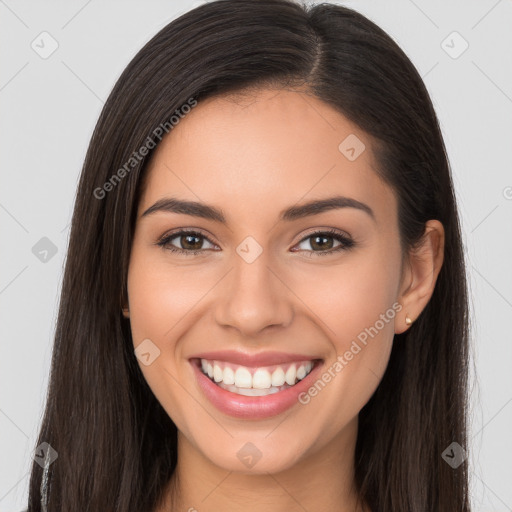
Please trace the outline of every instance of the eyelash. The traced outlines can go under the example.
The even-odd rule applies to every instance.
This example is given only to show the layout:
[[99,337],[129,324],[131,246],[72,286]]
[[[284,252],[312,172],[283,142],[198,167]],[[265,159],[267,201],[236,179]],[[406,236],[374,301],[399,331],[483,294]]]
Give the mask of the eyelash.
[[[348,250],[355,246],[355,242],[350,238],[333,229],[328,230],[318,231],[309,234],[298,242],[299,244],[308,239],[316,236],[323,235],[329,238],[333,238],[341,243],[337,248],[321,251],[306,251],[319,256],[332,254],[344,250]],[[181,235],[193,234],[205,239],[214,245],[207,236],[206,236],[199,231],[189,230],[183,230],[166,235],[156,242],[156,245],[175,253],[190,255],[197,255],[205,252],[205,249],[195,250],[187,250],[178,248],[169,244],[171,240]],[[304,251],[300,249],[294,252]]]

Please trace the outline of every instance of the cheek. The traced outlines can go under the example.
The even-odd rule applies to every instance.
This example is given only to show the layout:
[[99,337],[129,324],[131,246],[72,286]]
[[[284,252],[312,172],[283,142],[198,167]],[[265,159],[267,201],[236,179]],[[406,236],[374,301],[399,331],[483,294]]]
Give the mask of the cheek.
[[204,293],[204,286],[198,286],[197,276],[186,269],[182,271],[175,266],[167,265],[160,254],[151,254],[135,247],[132,253],[128,275],[128,292],[130,308],[130,320],[134,344],[137,345],[143,339],[148,338],[155,341],[159,346],[161,350],[169,350],[169,340],[173,338],[170,334],[174,328],[193,308]]
[[[338,352],[347,350],[351,340],[356,339],[360,334],[362,339],[367,329],[371,329],[377,323],[378,331],[386,336],[394,332],[393,321],[396,311],[393,307],[395,303],[400,269],[400,261],[397,256],[375,245],[374,249],[351,254],[340,264],[307,269],[297,273],[292,272],[287,275],[288,282],[292,282],[293,289],[312,314],[312,318],[317,324],[322,326],[324,331]],[[384,323],[380,320],[384,314]]]
[[[303,276],[298,294],[305,298],[309,309],[315,313],[316,323],[321,326],[331,346],[329,357],[325,364],[326,368],[312,393],[311,403],[318,408],[313,416],[318,413],[322,418],[321,409],[338,411],[339,415],[337,427],[358,413],[375,391],[386,369],[393,343],[395,317],[402,307],[396,300],[396,292],[400,269],[400,261],[396,255],[390,255],[381,250],[376,250],[343,264],[316,273],[315,278]],[[312,396],[322,396],[318,400]]]
[[[186,365],[180,365],[179,346],[175,341],[174,333],[180,331],[184,318],[200,297],[197,287],[187,274],[162,264],[161,260],[134,244],[128,275],[128,289],[131,331],[135,350],[145,340],[149,339],[158,348],[159,354],[148,366],[138,359],[139,367],[146,381],[156,398],[172,419],[182,430],[186,428],[183,412],[187,410],[187,402],[189,396],[177,382],[184,382],[191,378],[191,371]],[[193,415],[198,413],[193,407],[187,414]]]
[[134,242],[128,274],[128,290],[131,331],[135,350],[144,340],[149,339],[157,348],[158,355],[151,364],[146,365],[138,358],[138,364],[145,379],[160,403],[176,423],[184,428],[182,416],[182,411],[189,411],[188,414],[196,414],[197,410],[190,411],[190,397],[177,382],[191,382],[195,379],[191,367],[184,363],[183,349],[187,348],[180,341],[196,323],[201,312],[202,299],[208,291],[213,288],[219,277],[214,275],[203,273],[185,265],[181,268],[168,262],[158,252],[148,251]]

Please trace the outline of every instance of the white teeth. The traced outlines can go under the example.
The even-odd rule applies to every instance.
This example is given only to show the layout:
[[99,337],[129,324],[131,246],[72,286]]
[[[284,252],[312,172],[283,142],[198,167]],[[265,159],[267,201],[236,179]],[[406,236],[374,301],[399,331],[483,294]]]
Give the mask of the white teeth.
[[257,369],[252,378],[252,387],[256,389],[269,389],[272,383],[271,381],[271,377],[270,373],[266,370],[262,369]]
[[286,385],[277,387],[272,386],[268,389],[256,389],[252,388],[248,389],[244,388],[238,388],[233,385],[227,385],[221,381],[218,385],[224,389],[237,394],[245,396],[268,396],[266,395],[277,393],[291,386]]
[[[296,364],[268,367],[271,369],[263,368],[258,368],[250,369],[246,367],[237,365],[233,365],[236,369],[221,361],[209,361],[205,359],[201,359],[200,365],[203,372],[205,374],[216,383],[225,389],[232,388],[237,392],[242,389],[239,394],[245,394],[248,396],[262,396],[266,394],[278,392],[286,387],[292,386],[306,377],[311,371],[314,365],[312,361],[305,362],[300,365]],[[253,393],[254,390],[261,391],[263,394]],[[246,393],[242,390],[251,390]]]
[[282,386],[285,382],[285,374],[282,368],[278,367],[272,374],[271,381],[272,386]]
[[233,385],[235,382],[234,373],[232,369],[230,367],[226,366],[224,369],[223,374],[223,379],[224,384],[229,385]]
[[239,388],[252,388],[252,378],[251,374],[248,369],[242,367],[238,367],[234,374],[235,382],[235,386]]
[[287,384],[291,385],[295,385],[296,373],[296,369],[295,365],[291,365],[286,372],[285,376],[285,380]]
[[216,363],[213,368],[213,377],[215,382],[219,382],[223,380],[223,371]]

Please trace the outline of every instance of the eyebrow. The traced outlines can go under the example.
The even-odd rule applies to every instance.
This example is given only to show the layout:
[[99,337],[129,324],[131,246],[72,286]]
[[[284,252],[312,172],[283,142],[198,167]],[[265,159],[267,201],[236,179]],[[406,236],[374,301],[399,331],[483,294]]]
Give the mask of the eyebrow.
[[[336,209],[347,208],[353,208],[358,209],[366,213],[376,222],[375,215],[372,209],[366,204],[352,198],[341,196],[336,196],[317,200],[313,200],[304,204],[296,206],[292,206],[280,212],[279,221],[292,221],[306,217],[316,215]],[[212,206],[195,201],[181,200],[172,197],[168,197],[159,200],[150,207],[145,210],[141,217],[147,216],[157,212],[164,212],[189,215],[198,217],[210,220],[224,224],[227,224],[226,218],[222,210]]]

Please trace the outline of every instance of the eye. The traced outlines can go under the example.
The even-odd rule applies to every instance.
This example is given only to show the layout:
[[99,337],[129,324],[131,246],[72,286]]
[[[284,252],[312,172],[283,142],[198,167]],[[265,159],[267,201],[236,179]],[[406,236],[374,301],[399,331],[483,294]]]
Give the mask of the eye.
[[[183,230],[166,235],[155,244],[173,252],[189,255],[196,255],[206,250],[202,247],[203,241],[208,241],[212,246],[216,247],[206,236],[197,231],[187,230]],[[178,242],[182,247],[177,247],[171,243],[174,239],[178,239]]]
[[[312,250],[306,248],[296,249],[292,249],[294,252],[305,251],[315,255],[326,255],[349,249],[355,246],[355,242],[347,236],[333,229],[324,231],[317,231],[310,234],[301,241],[299,245],[309,243],[306,241],[311,240],[309,244]],[[183,230],[165,235],[155,244],[173,252],[186,255],[197,255],[203,253],[209,249],[202,247],[205,241],[213,247],[217,247],[209,239],[199,231],[189,230]],[[177,247],[172,242],[176,239],[181,247]],[[340,244],[336,247],[330,239],[337,241]]]
[[[353,240],[347,236],[333,229],[325,231],[317,231],[310,234],[299,243],[302,244],[308,244],[314,250],[304,249],[305,248],[299,250],[305,250],[311,253],[311,257],[315,254],[319,256],[323,255],[327,255],[352,248],[355,244]],[[329,240],[332,239],[338,241],[339,245],[333,248],[333,242]],[[309,243],[308,240],[312,240]],[[319,250],[315,250],[316,247]]]

